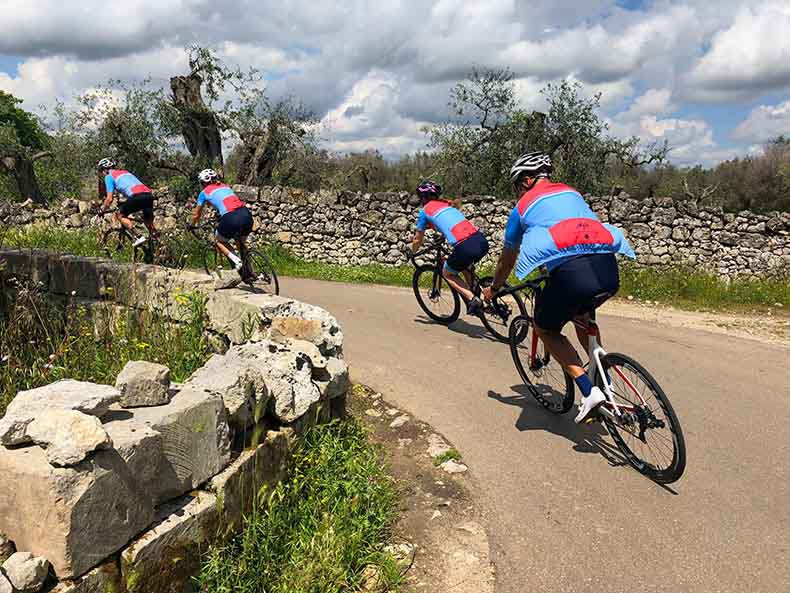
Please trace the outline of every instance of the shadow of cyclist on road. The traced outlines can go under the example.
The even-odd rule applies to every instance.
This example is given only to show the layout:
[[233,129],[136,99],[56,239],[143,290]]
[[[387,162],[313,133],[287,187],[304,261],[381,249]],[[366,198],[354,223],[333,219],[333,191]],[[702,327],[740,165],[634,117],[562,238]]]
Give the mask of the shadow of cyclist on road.
[[[459,319],[454,322],[446,326],[449,330],[466,336],[475,339],[482,339],[493,342],[500,343],[500,341],[490,334],[486,328],[481,325],[474,325],[462,319]],[[414,322],[424,325],[436,326],[437,323],[423,316],[415,316]]]
[[573,449],[578,452],[585,453],[597,453],[602,455],[610,465],[616,467],[629,465],[617,448],[605,441],[602,437],[607,434],[605,428],[597,423],[590,425],[577,425],[572,422],[570,416],[553,414],[543,409],[535,400],[524,385],[515,385],[511,387],[514,395],[504,395],[489,389],[488,397],[502,403],[522,408],[521,413],[514,426],[520,431],[542,430],[565,438],[573,443]]

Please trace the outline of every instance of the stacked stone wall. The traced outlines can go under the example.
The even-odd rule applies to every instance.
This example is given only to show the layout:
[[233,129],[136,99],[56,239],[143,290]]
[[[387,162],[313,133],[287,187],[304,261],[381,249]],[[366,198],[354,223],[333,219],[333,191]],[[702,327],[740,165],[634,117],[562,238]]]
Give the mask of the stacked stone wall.
[[[677,201],[670,198],[638,199],[623,194],[603,197],[587,196],[587,200],[602,219],[623,228],[637,253],[639,266],[685,265],[725,276],[786,277],[790,272],[790,213],[725,213],[720,208],[702,207],[691,201]],[[309,192],[295,188],[234,186],[237,192],[252,210],[262,235],[283,244],[295,254],[308,260],[344,265],[371,264],[397,265],[407,263],[402,251],[411,240],[419,207],[415,197],[405,193],[361,193],[337,191]],[[486,234],[493,246],[491,257],[498,255],[506,221],[515,201],[487,196],[471,196],[464,199],[462,209]],[[67,228],[78,228],[88,224],[90,205],[84,202],[68,201],[57,210],[11,211],[6,207],[5,222],[15,225],[54,223]],[[189,205],[177,205],[165,189],[158,192],[157,215],[163,228],[173,227],[188,217]]]

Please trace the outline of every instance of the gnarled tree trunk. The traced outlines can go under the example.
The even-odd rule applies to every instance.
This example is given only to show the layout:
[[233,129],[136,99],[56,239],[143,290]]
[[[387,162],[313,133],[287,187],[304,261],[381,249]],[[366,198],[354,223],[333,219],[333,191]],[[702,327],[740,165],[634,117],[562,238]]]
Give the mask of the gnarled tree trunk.
[[182,116],[182,132],[187,148],[192,156],[205,158],[209,162],[217,162],[222,164],[222,143],[218,123],[214,113],[204,103],[201,92],[202,79],[198,74],[194,73],[188,76],[175,76],[170,79],[170,84],[173,96],[173,104]]
[[30,199],[36,204],[47,205],[47,199],[41,191],[34,169],[34,162],[39,159],[51,155],[50,153],[41,153],[32,157],[21,155],[5,156],[0,161],[0,169],[11,174],[14,178],[20,195],[23,200]]
[[278,133],[276,121],[271,121],[266,132],[256,132],[242,135],[243,149],[242,161],[240,166],[239,177],[242,183],[249,185],[269,185],[272,181],[274,169],[279,159],[281,144]]

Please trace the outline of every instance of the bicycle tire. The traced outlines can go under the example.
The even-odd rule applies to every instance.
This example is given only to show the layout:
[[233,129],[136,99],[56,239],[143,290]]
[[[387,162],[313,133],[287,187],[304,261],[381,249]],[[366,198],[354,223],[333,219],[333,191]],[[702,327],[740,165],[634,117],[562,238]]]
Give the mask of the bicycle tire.
[[[429,318],[440,323],[447,325],[457,320],[460,314],[461,306],[460,297],[456,291],[452,289],[435,266],[423,265],[415,268],[412,280],[413,291],[419,305]],[[438,313],[428,304],[433,303],[438,305],[444,291],[449,291],[452,296],[452,308],[449,313]]]
[[[517,311],[517,315],[525,316],[527,312],[522,296],[515,292],[503,298],[499,297],[494,297],[490,303],[486,303],[482,313],[481,320],[486,329],[499,340],[503,342],[509,342],[509,331],[510,321],[513,316],[513,303]],[[481,290],[493,283],[493,276],[487,276],[482,278],[478,281],[478,285]],[[508,288],[511,286],[505,283],[502,288]]]
[[[602,365],[607,374],[612,377],[613,391],[621,402],[635,403],[621,393],[618,382],[632,391],[638,388],[633,380],[637,375],[646,388],[650,389],[663,414],[665,426],[671,435],[671,440],[662,434],[663,441],[655,441],[655,447],[646,445],[652,453],[666,451],[667,443],[672,442],[672,456],[665,468],[648,461],[634,451],[632,439],[627,443],[622,433],[626,433],[640,442],[647,443],[627,429],[624,424],[617,423],[604,416],[603,421],[609,433],[630,464],[638,471],[658,483],[667,484],[677,481],[684,474],[686,463],[686,450],[684,437],[679,421],[667,396],[652,375],[639,363],[630,357],[619,353],[611,353],[602,358]],[[614,366],[624,369],[631,374],[630,378],[626,377],[631,383],[630,387],[625,381],[623,372],[608,373]],[[596,382],[603,390],[603,377],[598,375]],[[656,412],[647,403],[652,415]],[[643,444],[641,453],[645,453]],[[651,433],[658,429],[652,428]],[[641,393],[644,398],[644,388]],[[668,457],[664,452],[664,458]]]
[[138,249],[133,247],[131,241],[126,233],[121,228],[110,228],[103,232],[100,241],[101,247],[107,257],[114,261],[136,261]]
[[221,277],[220,271],[221,269],[218,251],[216,249],[213,244],[209,244],[203,251],[202,259],[205,272],[210,276],[217,278]]
[[279,295],[279,281],[274,267],[269,258],[259,251],[254,249],[248,251],[248,264],[251,269],[251,280],[246,283],[256,289],[264,289],[268,294]]
[[556,414],[565,414],[574,406],[575,392],[575,386],[573,380],[562,368],[558,361],[554,360],[545,350],[545,346],[541,340],[537,339],[538,356],[536,357],[541,366],[530,366],[533,332],[532,319],[527,315],[517,315],[510,324],[508,341],[512,358],[520,377],[533,397],[547,410]]
[[184,268],[186,263],[186,251],[184,245],[172,237],[160,237],[155,243],[155,247],[154,262],[158,265],[174,269],[180,270]]

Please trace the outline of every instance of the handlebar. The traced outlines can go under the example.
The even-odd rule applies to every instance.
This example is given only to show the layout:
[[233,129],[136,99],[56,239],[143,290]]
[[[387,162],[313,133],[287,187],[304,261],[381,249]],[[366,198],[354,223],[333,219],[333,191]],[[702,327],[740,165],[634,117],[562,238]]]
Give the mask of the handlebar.
[[525,290],[529,290],[536,293],[542,290],[542,284],[549,279],[549,276],[545,274],[531,280],[527,280],[519,284],[513,286],[502,288],[495,293],[494,292],[493,298],[506,296],[513,293]]
[[445,242],[443,237],[435,241],[431,244],[417,251],[410,254],[409,258],[413,265],[417,266],[416,258],[420,257],[438,249],[441,250],[446,247]]

